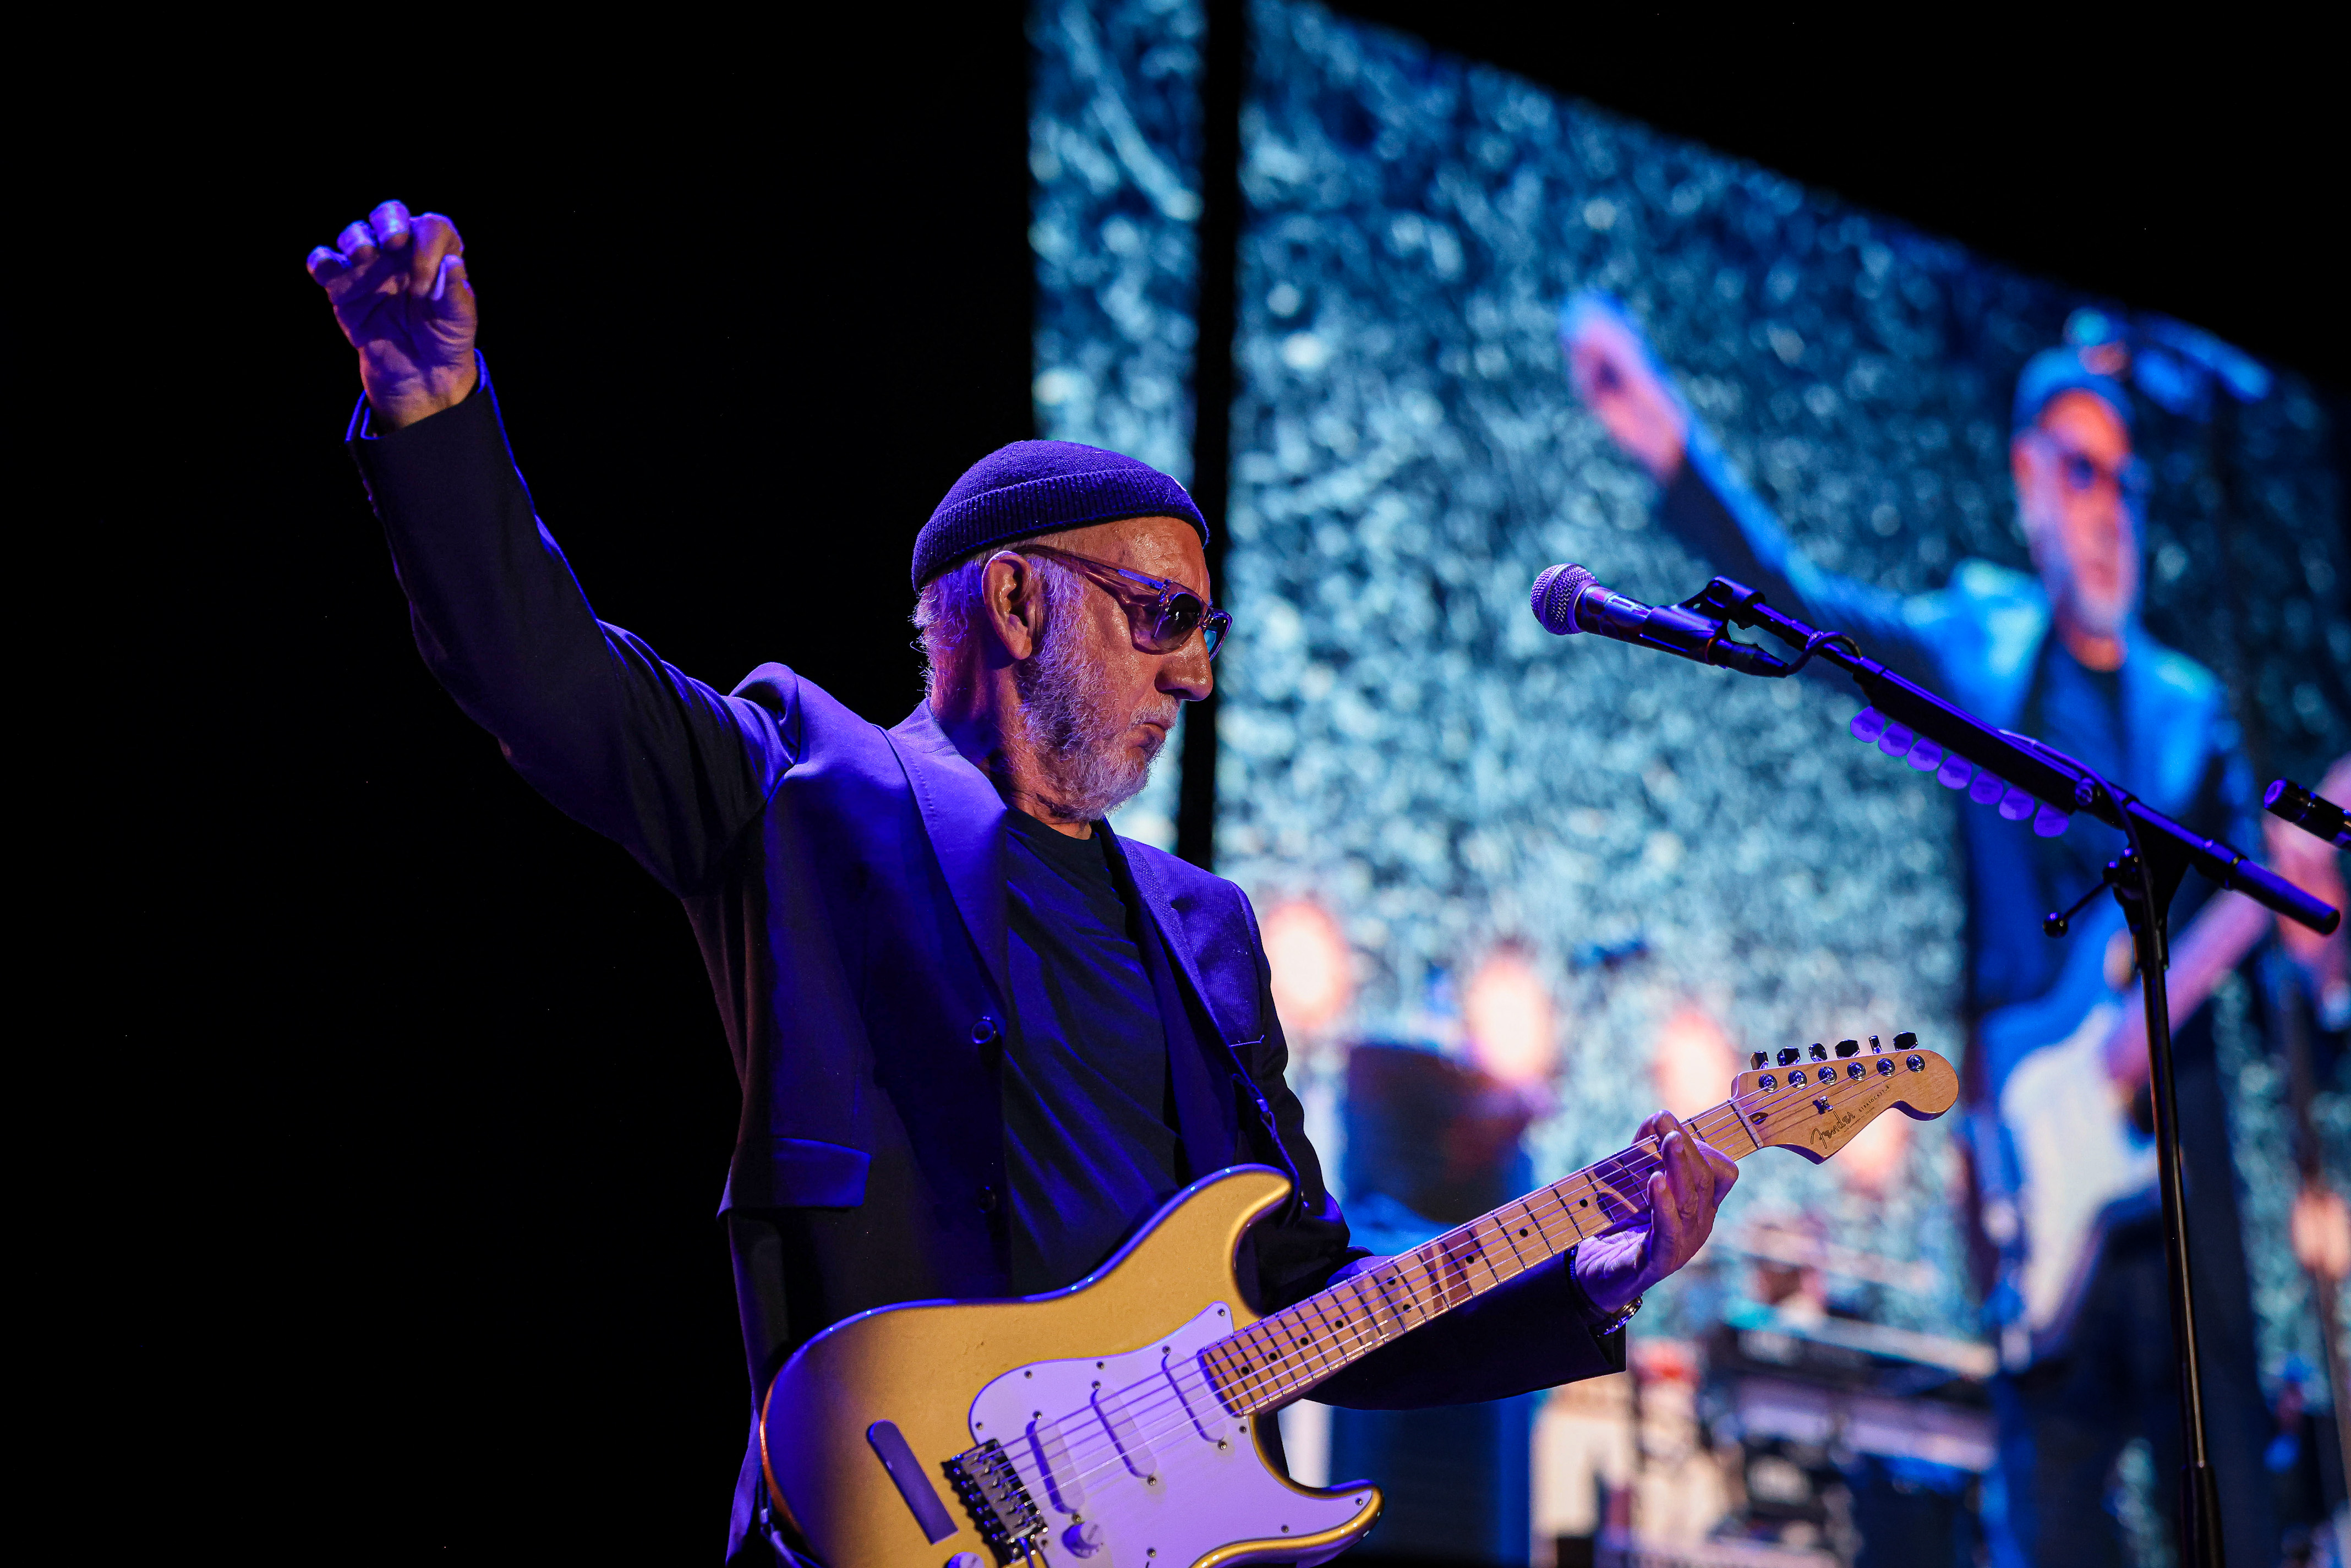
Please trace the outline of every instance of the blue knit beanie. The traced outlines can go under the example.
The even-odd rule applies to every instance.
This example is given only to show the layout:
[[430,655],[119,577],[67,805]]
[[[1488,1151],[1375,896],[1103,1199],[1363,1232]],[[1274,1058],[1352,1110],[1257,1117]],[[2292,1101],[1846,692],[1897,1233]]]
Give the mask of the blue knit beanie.
[[2072,346],[2045,350],[2032,355],[2020,375],[2012,404],[2012,433],[2022,433],[2035,423],[2045,407],[2063,392],[2085,390],[2109,404],[2128,431],[2133,422],[2130,396],[2119,380],[2094,362],[2099,344],[2087,350]]
[[980,549],[1060,530],[1139,517],[1170,516],[1191,523],[1206,545],[1209,529],[1196,504],[1177,481],[1134,459],[1095,447],[1061,441],[1022,441],[1005,445],[971,465],[946,494],[919,534],[913,551],[912,578],[917,591],[957,561]]

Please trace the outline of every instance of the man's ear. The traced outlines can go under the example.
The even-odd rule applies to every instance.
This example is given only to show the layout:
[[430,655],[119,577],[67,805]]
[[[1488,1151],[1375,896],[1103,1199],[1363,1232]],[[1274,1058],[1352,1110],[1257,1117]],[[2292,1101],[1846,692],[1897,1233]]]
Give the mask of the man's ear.
[[2043,455],[2033,450],[2028,433],[2021,433],[2012,437],[2011,447],[2011,476],[2019,526],[2032,559],[2038,565],[2042,545],[2033,501],[2034,493],[2043,474]]
[[1044,584],[1035,564],[1016,551],[1007,549],[994,553],[984,568],[982,580],[982,619],[996,662],[1020,663],[1033,656],[1041,645],[1044,631]]

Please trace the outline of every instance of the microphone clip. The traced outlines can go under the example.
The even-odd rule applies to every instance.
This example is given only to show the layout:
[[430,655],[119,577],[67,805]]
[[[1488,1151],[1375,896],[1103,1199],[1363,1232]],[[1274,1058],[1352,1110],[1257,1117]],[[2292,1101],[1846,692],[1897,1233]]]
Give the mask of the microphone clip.
[[1742,627],[1765,631],[1798,652],[1792,662],[1782,662],[1761,653],[1758,658],[1770,668],[1752,668],[1747,672],[1776,679],[1797,673],[1818,653],[1830,646],[1857,657],[1860,651],[1848,635],[1839,632],[1816,631],[1789,618],[1764,602],[1764,592],[1719,575],[1677,607]]

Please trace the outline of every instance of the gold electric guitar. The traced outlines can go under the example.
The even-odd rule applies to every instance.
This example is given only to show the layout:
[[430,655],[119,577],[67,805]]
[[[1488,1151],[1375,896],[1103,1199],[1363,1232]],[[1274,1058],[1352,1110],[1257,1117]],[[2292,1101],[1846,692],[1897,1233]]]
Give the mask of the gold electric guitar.
[[[1383,1507],[1377,1487],[1303,1488],[1272,1469],[1259,1445],[1276,1411],[1371,1351],[1646,1210],[1646,1179],[1659,1168],[1656,1142],[1649,1139],[1268,1316],[1253,1314],[1237,1289],[1232,1260],[1247,1228],[1288,1196],[1288,1178],[1264,1166],[1238,1166],[1203,1179],[1178,1195],[1097,1273],[1062,1291],[1018,1301],[915,1303],[879,1309],[840,1322],[801,1347],[774,1380],[760,1415],[766,1479],[776,1507],[826,1568],[1213,1568],[1254,1562],[1321,1563],[1363,1537]],[[1853,1041],[1755,1057],[1726,1103],[1687,1121],[1709,1145],[1737,1158],[1776,1145],[1822,1162],[1888,1108],[1929,1120],[1952,1105],[1959,1087],[1951,1064],[1903,1033],[1890,1051]]]

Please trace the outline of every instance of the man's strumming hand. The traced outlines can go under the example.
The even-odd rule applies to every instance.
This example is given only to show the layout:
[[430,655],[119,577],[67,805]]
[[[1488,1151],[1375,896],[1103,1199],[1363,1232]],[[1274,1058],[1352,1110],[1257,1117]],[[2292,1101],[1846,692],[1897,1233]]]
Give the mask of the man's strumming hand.
[[1660,1112],[1641,1124],[1640,1139],[1658,1138],[1663,1167],[1647,1181],[1648,1213],[1578,1245],[1574,1260],[1575,1279],[1596,1307],[1608,1313],[1620,1312],[1651,1286],[1677,1271],[1693,1257],[1708,1238],[1720,1203],[1739,1179],[1736,1163],[1690,1133],[1672,1113]]
[[412,216],[403,204],[389,200],[341,232],[333,246],[317,246],[307,258],[308,271],[327,293],[340,327],[359,354],[361,378],[377,428],[400,429],[462,402],[475,386],[476,305],[463,259],[463,240],[450,220],[434,213]]

